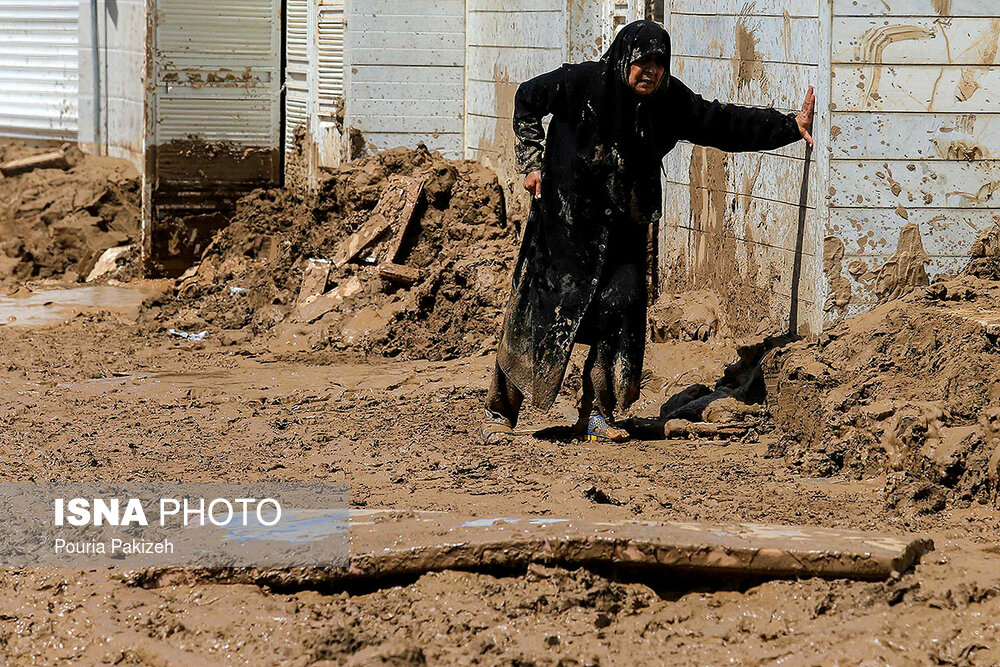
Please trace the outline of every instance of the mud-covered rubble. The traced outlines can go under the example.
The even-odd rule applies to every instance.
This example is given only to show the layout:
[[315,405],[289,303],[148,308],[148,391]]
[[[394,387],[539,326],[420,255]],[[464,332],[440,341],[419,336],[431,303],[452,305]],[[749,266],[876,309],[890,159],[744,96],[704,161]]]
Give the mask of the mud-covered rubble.
[[1000,283],[964,276],[930,285],[832,327],[816,342],[799,342],[776,351],[764,364],[770,412],[783,436],[771,455],[784,456],[789,466],[805,475],[865,478],[886,474],[891,505],[906,505],[919,512],[942,510],[944,498],[965,502],[997,502],[1000,452]]
[[[475,162],[447,160],[421,146],[417,149],[393,149],[343,167],[321,177],[313,192],[294,188],[255,191],[238,203],[235,217],[206,250],[199,265],[179,280],[176,296],[150,303],[141,324],[151,330],[204,330],[227,341],[255,339],[281,352],[351,349],[380,355],[413,358],[444,359],[492,351],[505,304],[516,246],[514,227],[505,218],[503,195],[494,174]],[[394,238],[385,234],[345,265],[328,264],[344,241],[363,228],[394,175],[422,179],[422,194],[394,262],[414,270],[420,279],[406,288],[380,277],[378,267]],[[330,266],[320,289],[328,309],[304,310],[300,294],[308,268],[320,264]]]
[[[73,282],[86,280],[103,253],[112,248],[133,245],[138,237],[140,213],[138,176],[131,164],[122,160],[84,155],[74,146],[62,150],[67,160],[54,166],[24,170],[0,180],[0,288],[8,290],[25,281],[47,279]],[[36,147],[14,140],[4,140],[0,145],[0,163],[51,153],[52,147]],[[139,272],[139,253],[134,249],[120,257],[111,271],[103,272],[103,279],[137,277]]]

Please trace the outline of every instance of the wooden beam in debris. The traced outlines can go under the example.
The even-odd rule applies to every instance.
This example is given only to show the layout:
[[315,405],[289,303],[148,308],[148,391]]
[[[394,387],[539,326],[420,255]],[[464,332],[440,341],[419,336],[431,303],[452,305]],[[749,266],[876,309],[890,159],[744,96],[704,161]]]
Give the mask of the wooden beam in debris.
[[25,158],[10,161],[0,164],[0,172],[4,177],[8,177],[39,169],[69,169],[71,164],[66,153],[61,150],[41,154]]
[[397,235],[390,246],[388,260],[393,261],[398,253],[402,235],[409,226],[418,200],[422,192],[423,180],[402,176],[393,176],[370,215],[368,220],[359,231],[341,244],[333,258],[334,266],[338,268],[355,259],[362,251],[373,243],[389,230],[394,230]]
[[415,268],[390,262],[386,262],[379,265],[379,275],[384,279],[400,285],[409,286],[419,282],[421,275],[420,270]]

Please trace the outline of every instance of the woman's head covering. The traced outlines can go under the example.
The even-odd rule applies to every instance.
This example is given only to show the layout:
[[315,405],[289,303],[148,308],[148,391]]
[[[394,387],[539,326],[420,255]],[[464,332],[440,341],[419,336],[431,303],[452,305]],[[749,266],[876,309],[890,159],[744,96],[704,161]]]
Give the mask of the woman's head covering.
[[601,58],[601,63],[607,63],[610,70],[617,74],[621,83],[628,85],[628,71],[631,64],[643,58],[653,55],[660,56],[666,71],[661,86],[669,80],[669,64],[671,51],[669,35],[663,27],[651,21],[641,20],[626,25],[617,35],[608,49]]
[[[644,20],[631,23],[622,28],[598,63],[598,67],[584,92],[583,114],[577,135],[577,152],[606,187],[613,203],[625,214],[634,219],[651,222],[658,218],[660,209],[659,165],[662,155],[658,139],[661,133],[656,125],[667,120],[653,110],[660,108],[669,85],[670,38],[665,29],[656,23]],[[665,70],[658,89],[649,95],[639,95],[628,85],[628,73],[631,63],[651,55],[661,56]]]

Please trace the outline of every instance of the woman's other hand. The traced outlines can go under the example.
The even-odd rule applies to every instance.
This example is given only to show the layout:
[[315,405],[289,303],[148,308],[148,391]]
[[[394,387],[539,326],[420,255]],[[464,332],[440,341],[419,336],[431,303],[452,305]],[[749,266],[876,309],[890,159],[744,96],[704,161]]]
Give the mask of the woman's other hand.
[[806,140],[810,147],[814,147],[814,140],[811,134],[814,116],[815,100],[814,87],[810,86],[800,112],[796,116],[796,121],[802,137]]
[[534,171],[527,174],[524,183],[525,190],[531,193],[532,197],[537,199],[541,197],[541,176],[540,171]]

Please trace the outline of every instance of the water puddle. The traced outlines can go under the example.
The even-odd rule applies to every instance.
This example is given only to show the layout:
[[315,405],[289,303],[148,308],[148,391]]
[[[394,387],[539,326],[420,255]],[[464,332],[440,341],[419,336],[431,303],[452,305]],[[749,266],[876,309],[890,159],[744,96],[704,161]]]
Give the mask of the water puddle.
[[81,313],[104,311],[112,311],[134,319],[138,316],[139,308],[145,298],[155,291],[147,287],[98,285],[36,291],[25,297],[0,296],[0,326],[31,327],[43,327],[62,323]]

